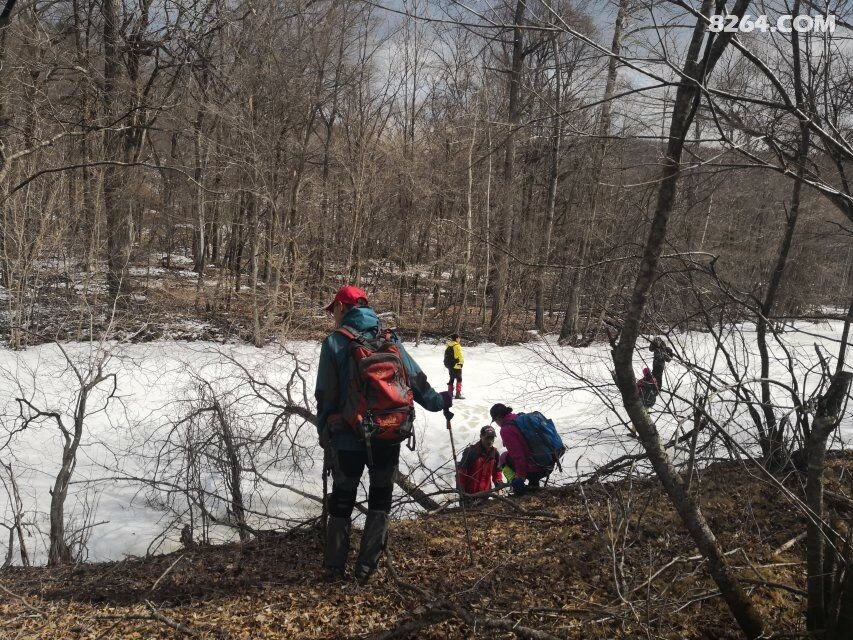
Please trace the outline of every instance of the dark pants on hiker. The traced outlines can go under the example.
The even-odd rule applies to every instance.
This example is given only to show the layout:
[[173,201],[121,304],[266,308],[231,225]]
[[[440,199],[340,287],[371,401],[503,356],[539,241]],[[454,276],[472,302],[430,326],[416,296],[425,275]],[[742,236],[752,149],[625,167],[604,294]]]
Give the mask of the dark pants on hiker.
[[448,385],[449,389],[455,382],[460,385],[462,384],[462,369],[457,369],[452,368],[448,369],[449,373],[449,378]]
[[[526,476],[528,489],[538,489],[542,480],[547,478],[553,471],[553,467],[548,469],[542,469],[535,471],[529,471]],[[508,466],[514,474],[515,467],[511,458],[506,451],[501,458],[504,466]]]
[[551,474],[553,470],[549,469],[550,470],[544,470],[533,472],[528,472],[527,476],[528,484],[528,488],[533,489],[538,489],[540,486],[540,482]]
[[324,565],[329,576],[335,578],[343,577],[350,543],[351,515],[355,505],[360,479],[366,466],[369,474],[368,509],[363,528],[361,543],[354,571],[355,578],[362,583],[366,582],[376,569],[386,543],[389,514],[392,501],[394,477],[399,463],[400,445],[371,444],[371,462],[366,451],[333,450],[332,454],[333,470],[333,488],[329,503],[329,518],[326,533],[326,543],[324,557]]
[[360,479],[367,465],[369,475],[368,510],[389,513],[391,506],[395,473],[398,466],[400,451],[400,444],[386,445],[371,443],[372,465],[369,465],[367,451],[356,451],[334,450],[333,455],[333,486],[328,510],[331,515],[349,518],[354,510]]

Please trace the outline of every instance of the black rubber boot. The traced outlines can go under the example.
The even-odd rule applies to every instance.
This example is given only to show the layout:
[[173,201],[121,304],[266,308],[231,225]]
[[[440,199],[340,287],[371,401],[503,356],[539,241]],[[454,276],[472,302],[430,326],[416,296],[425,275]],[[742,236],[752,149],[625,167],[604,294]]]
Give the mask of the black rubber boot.
[[355,576],[360,584],[365,584],[376,570],[380,558],[385,546],[387,535],[388,515],[385,511],[369,510],[367,516],[355,569]]
[[331,581],[343,579],[345,575],[345,569],[350,543],[350,533],[351,527],[350,518],[338,516],[329,516],[326,534],[326,543],[324,557],[324,578]]

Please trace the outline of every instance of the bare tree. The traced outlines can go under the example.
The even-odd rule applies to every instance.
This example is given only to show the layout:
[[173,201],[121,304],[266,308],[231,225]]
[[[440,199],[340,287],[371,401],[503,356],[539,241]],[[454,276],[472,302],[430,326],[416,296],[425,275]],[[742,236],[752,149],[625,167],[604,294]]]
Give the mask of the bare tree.
[[[730,40],[725,33],[716,38],[705,30],[705,19],[699,18],[695,25],[683,70],[683,79],[677,90],[671,121],[665,164],[658,191],[657,204],[629,306],[618,342],[613,351],[616,380],[629,416],[657,474],[686,527],[709,564],[709,570],[741,629],[748,638],[758,638],[764,633],[764,622],[741,585],[727,565],[714,536],[695,501],[684,490],[684,484],[661,445],[657,431],[639,398],[634,379],[632,363],[641,321],[666,236],[667,222],[674,206],[684,146],[701,92],[701,87],[712,71]],[[702,18],[708,18],[713,12],[712,2],[705,1],[700,11]],[[739,2],[732,13],[743,16],[749,2]]]
[[[503,145],[504,156],[503,163],[502,207],[497,221],[496,242],[505,247],[510,244],[516,209],[514,185],[515,181],[515,163],[517,130],[521,119],[521,104],[522,72],[524,60],[524,32],[522,28],[524,22],[527,5],[526,0],[517,0],[513,16],[513,35],[508,76],[507,131]],[[494,291],[492,298],[489,333],[491,338],[500,344],[504,339],[506,296],[509,279],[509,255],[504,251],[499,254],[495,268]]]
[[[77,383],[73,399],[71,424],[67,426],[65,418],[59,410],[39,407],[27,398],[16,398],[20,408],[21,429],[46,421],[52,421],[59,430],[63,443],[60,468],[54,479],[50,503],[50,522],[48,564],[57,565],[71,562],[74,556],[66,532],[65,508],[68,491],[76,466],[78,453],[85,433],[86,421],[91,414],[106,410],[116,391],[116,375],[107,371],[107,366],[111,357],[111,351],[103,344],[95,346],[87,362],[77,362],[60,343],[56,343]],[[99,405],[94,408],[90,404],[93,400]],[[98,388],[107,383],[103,390]]]
[[15,538],[18,540],[20,558],[22,566],[30,566],[30,560],[24,535],[24,505],[11,463],[7,464],[0,461],[0,465],[8,475],[8,479],[2,478],[3,485],[12,511],[12,521],[10,525],[2,524],[9,530],[9,539],[6,557],[2,566],[7,567],[13,563]]

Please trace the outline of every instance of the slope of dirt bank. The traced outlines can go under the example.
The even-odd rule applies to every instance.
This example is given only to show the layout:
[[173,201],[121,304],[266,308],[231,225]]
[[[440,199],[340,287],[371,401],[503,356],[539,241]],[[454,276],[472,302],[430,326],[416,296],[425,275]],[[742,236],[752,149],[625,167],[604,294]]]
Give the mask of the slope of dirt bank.
[[[625,637],[714,638],[737,636],[729,615],[656,482],[647,480],[560,488],[517,499],[494,501],[467,511],[472,541],[470,561],[462,512],[455,510],[393,524],[391,548],[393,572],[384,565],[369,585],[361,587],[350,581],[326,585],[319,580],[320,538],[318,531],[291,532],[244,544],[182,551],[166,556],[55,569],[7,569],[0,573],[0,638],[329,638],[602,638]],[[778,553],[778,548],[805,530],[805,520],[769,479],[754,470],[727,462],[707,469],[695,487],[709,521],[731,563],[746,582],[772,633],[802,630],[805,586],[802,542]],[[853,495],[853,455],[832,455],[826,488],[834,494],[828,505],[835,516],[850,517],[844,497]],[[795,494],[802,495],[801,478],[795,472],[781,479]]]

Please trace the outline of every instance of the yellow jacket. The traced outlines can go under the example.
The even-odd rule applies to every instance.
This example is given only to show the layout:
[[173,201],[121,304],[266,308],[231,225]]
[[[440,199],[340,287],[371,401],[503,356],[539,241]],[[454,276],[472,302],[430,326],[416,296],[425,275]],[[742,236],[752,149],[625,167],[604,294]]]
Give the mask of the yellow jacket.
[[461,346],[458,342],[452,340],[447,343],[447,346],[453,348],[453,354],[455,363],[453,368],[459,370],[463,369],[464,357],[463,352]]

